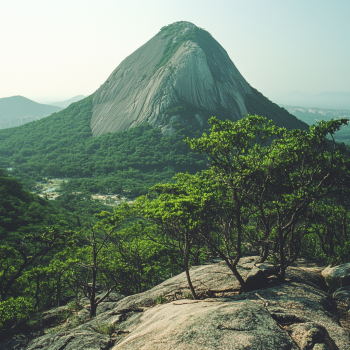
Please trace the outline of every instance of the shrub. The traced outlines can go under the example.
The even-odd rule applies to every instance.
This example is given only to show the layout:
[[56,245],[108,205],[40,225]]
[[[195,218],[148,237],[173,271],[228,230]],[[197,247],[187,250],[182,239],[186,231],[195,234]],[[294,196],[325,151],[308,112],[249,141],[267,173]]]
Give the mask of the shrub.
[[166,298],[164,296],[160,295],[156,298],[157,305],[158,304],[162,304],[166,302]]

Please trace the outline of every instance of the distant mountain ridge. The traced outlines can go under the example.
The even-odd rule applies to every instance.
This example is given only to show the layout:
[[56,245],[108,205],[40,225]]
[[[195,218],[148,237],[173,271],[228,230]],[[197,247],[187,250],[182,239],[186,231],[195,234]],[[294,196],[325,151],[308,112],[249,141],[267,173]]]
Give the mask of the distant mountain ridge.
[[305,107],[310,108],[337,109],[341,110],[343,109],[350,110],[350,92],[324,92],[317,94],[311,94],[295,91],[280,96],[278,99],[280,105],[284,104],[285,105]]
[[41,118],[62,110],[61,107],[38,103],[27,98],[22,96],[11,96],[13,97],[0,98],[0,118],[14,118],[28,116],[36,117]]
[[85,98],[87,96],[82,95],[78,95],[66,100],[59,102],[54,102],[50,103],[50,105],[55,106],[62,107],[60,108],[65,108],[69,106],[70,104],[78,101]]
[[221,45],[206,31],[189,22],[176,22],[161,29],[159,33],[124,60],[112,73],[104,84],[96,91],[93,101],[93,111],[91,121],[91,128],[94,136],[128,129],[145,122],[155,127],[160,127],[164,135],[173,134],[177,130],[175,124],[180,123],[184,125],[192,120],[197,121],[199,129],[210,116],[214,115],[222,119],[238,120],[249,113],[263,115],[269,119],[273,119],[278,125],[293,129],[299,128],[306,129],[307,125],[296,118],[270,101],[248,84],[233,63]]

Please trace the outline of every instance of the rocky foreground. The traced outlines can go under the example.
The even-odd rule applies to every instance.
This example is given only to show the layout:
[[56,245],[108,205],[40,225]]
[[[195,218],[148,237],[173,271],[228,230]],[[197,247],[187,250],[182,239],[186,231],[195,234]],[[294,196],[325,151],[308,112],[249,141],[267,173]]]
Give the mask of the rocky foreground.
[[[191,277],[203,300],[191,300],[186,289],[186,278],[184,273],[169,279],[150,290],[140,294],[124,297],[113,293],[109,300],[99,306],[96,318],[89,319],[88,307],[83,308],[76,316],[57,324],[57,316],[65,307],[47,312],[43,318],[43,326],[47,328],[33,339],[22,337],[0,344],[1,349],[53,350],[100,349],[126,350],[133,349],[151,350],[184,349],[188,350],[241,349],[257,350],[262,349],[283,349],[346,350],[350,349],[349,311],[350,287],[340,288],[333,296],[327,293],[328,288],[324,280],[328,278],[336,284],[337,275],[326,269],[325,279],[321,273],[324,268],[300,259],[294,266],[287,269],[287,283],[281,284],[273,276],[266,279],[270,266],[262,264],[257,272],[253,265],[254,257],[241,259],[240,270],[245,277],[249,275],[252,285],[265,286],[241,295],[234,291],[239,285],[223,262],[191,268]],[[340,273],[339,286],[343,285],[347,279]]]

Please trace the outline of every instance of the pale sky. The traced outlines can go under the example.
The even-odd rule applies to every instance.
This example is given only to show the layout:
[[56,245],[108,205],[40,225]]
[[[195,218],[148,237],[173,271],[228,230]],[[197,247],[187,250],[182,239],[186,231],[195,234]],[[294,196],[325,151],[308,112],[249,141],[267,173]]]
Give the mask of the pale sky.
[[275,102],[281,94],[297,91],[313,94],[336,91],[350,92],[350,0],[145,0],[1,0],[0,13],[0,98],[16,95],[21,95],[42,103],[64,100],[79,94],[88,95],[94,92],[107,78],[120,62],[157,33],[161,27],[177,21],[185,20],[205,29],[223,46],[240,72],[251,85]]

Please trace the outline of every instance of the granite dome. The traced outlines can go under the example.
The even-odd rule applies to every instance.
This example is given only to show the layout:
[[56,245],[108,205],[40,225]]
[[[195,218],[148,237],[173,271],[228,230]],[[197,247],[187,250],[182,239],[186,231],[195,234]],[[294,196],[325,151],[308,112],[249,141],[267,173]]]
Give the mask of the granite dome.
[[[210,115],[216,115],[219,110],[229,119],[236,120],[247,114],[263,114],[255,105],[264,105],[267,101],[259,101],[263,98],[274,105],[250,86],[237,69],[224,49],[208,32],[188,22],[177,22],[161,29],[159,33],[125,59],[112,73],[104,84],[96,91],[93,102],[93,112],[91,122],[91,128],[94,136],[128,129],[142,123],[147,122],[154,127],[161,127],[164,134],[175,132],[171,125],[175,120],[168,111],[180,106],[191,106],[193,117],[197,119],[199,126],[203,125],[203,110]],[[304,123],[300,122],[301,127],[304,128]]]

